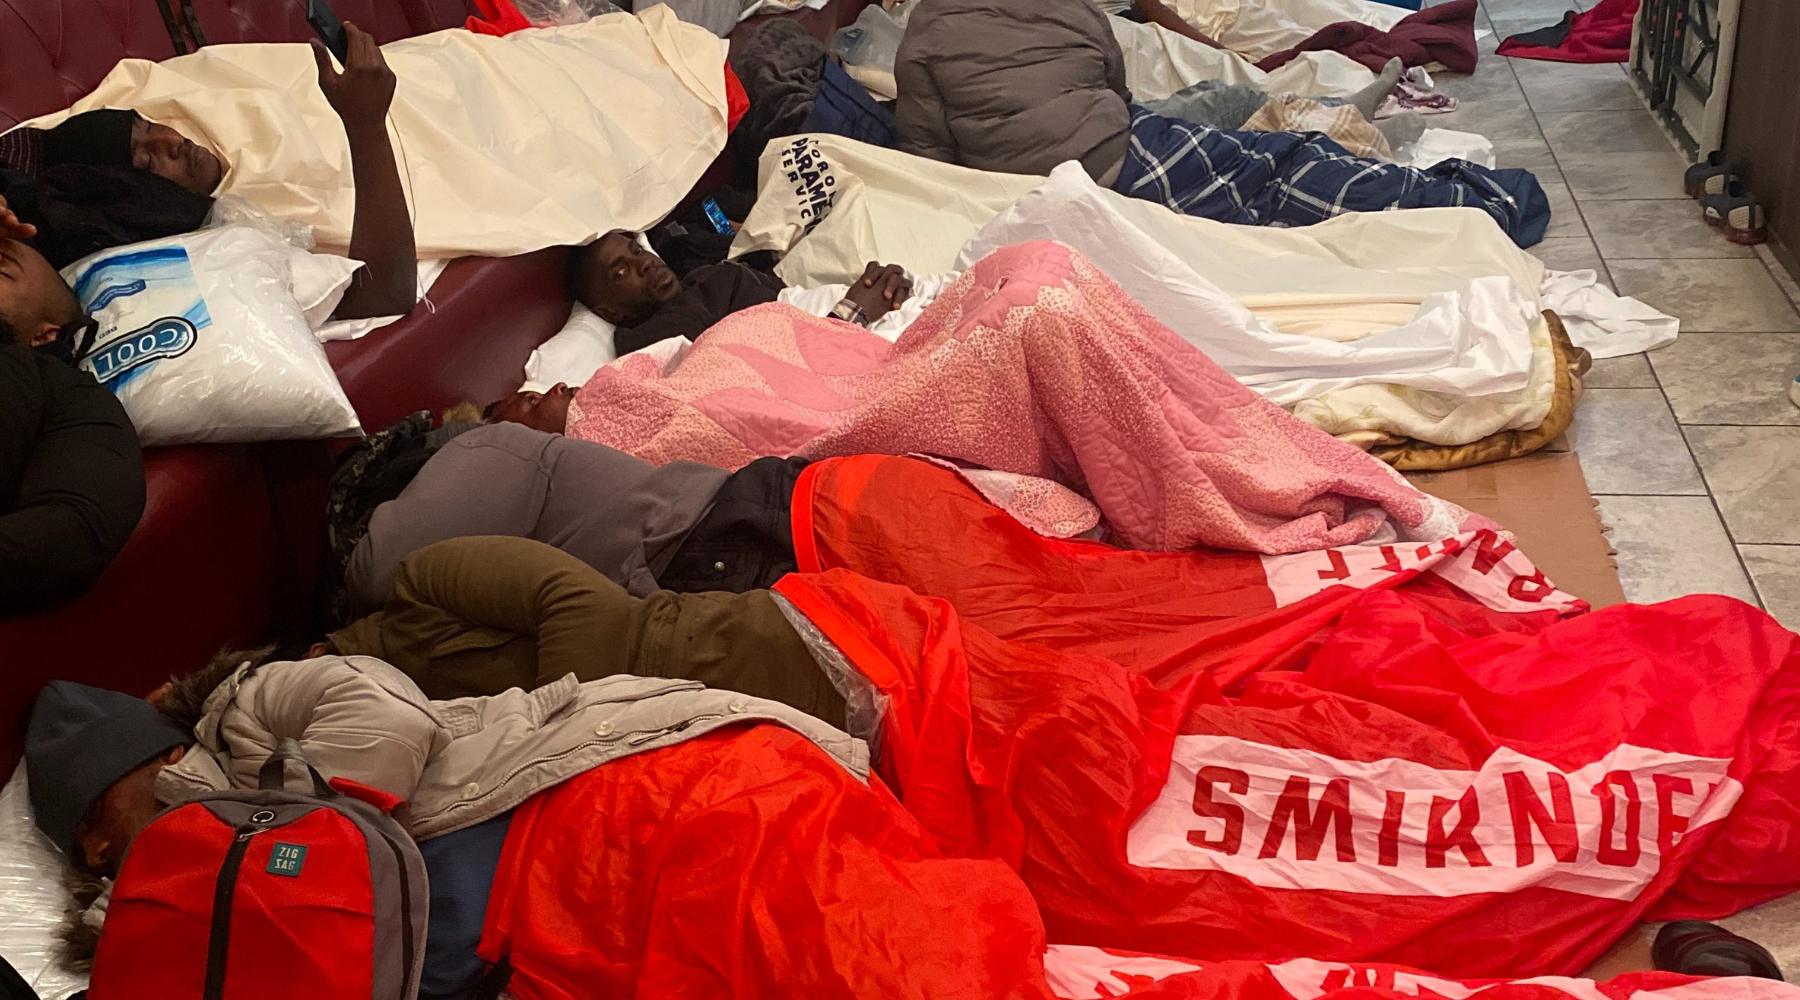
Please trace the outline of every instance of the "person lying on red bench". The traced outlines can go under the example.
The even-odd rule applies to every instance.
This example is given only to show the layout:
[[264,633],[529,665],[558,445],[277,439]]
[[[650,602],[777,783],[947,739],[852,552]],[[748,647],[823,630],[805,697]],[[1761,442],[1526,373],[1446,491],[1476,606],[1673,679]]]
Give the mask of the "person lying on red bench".
[[[48,131],[21,129],[8,134],[0,149],[0,208],[10,196],[17,221],[25,224],[26,233],[0,231],[0,236],[30,242],[58,268],[110,247],[190,231],[205,223],[226,168],[215,153],[130,109],[102,109],[76,114]],[[345,126],[355,184],[355,207],[349,257],[363,262],[333,316],[344,319],[406,314],[417,302],[414,230],[385,122],[397,83],[373,37],[346,23],[347,61],[340,72],[322,46],[314,42],[319,86]],[[56,304],[54,293],[43,293],[38,305]],[[39,333],[25,331],[35,344]]]

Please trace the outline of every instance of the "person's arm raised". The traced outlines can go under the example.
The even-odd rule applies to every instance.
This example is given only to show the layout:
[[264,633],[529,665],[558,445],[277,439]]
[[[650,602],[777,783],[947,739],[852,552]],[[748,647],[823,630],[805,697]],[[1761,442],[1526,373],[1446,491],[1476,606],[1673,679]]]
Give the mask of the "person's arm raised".
[[414,232],[402,183],[385,125],[397,82],[371,35],[346,22],[347,61],[342,73],[335,69],[325,48],[316,41],[313,46],[320,88],[345,127],[352,164],[355,199],[349,256],[363,263],[334,314],[335,319],[353,319],[409,313],[417,301],[417,261]]

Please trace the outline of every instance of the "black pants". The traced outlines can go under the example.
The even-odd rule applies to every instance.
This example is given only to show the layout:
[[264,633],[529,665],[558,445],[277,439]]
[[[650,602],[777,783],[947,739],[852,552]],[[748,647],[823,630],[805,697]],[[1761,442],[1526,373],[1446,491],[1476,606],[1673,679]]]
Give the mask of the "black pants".
[[679,547],[670,563],[656,578],[665,589],[677,592],[719,591],[737,593],[766,588],[797,567],[791,528],[792,497],[797,479],[808,461],[796,458],[760,458],[730,476],[716,495],[714,504]]

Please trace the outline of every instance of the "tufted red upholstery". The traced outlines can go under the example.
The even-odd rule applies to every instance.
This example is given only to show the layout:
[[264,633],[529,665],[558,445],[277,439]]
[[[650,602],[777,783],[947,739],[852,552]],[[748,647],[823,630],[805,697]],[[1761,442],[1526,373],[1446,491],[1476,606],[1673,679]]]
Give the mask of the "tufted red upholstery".
[[269,498],[257,448],[207,446],[151,450],[146,457],[148,503],[143,520],[122,552],[89,595],[57,612],[0,625],[0,646],[5,662],[0,690],[0,730],[7,738],[0,746],[0,770],[10,771],[32,700],[45,681],[60,677],[142,693],[157,684],[173,665],[200,665],[223,645],[257,637],[271,619],[275,597],[269,568],[275,561],[276,541]]
[[[63,108],[90,91],[119,60],[127,58],[165,59],[176,53],[155,0],[0,0],[0,131],[26,119]],[[193,0],[192,7],[208,44],[251,41],[306,41],[314,36],[304,18],[305,0]],[[463,0],[334,0],[333,7],[342,17],[373,33],[382,42],[460,25],[474,8]],[[171,9],[179,11],[178,0],[171,0]]]
[[[518,387],[529,352],[544,339],[537,331],[557,332],[567,320],[572,305],[565,290],[566,248],[552,248],[510,259],[466,258],[451,263],[430,296],[434,311],[426,315],[423,307],[404,323],[362,340],[327,344],[327,353],[366,428],[382,428],[421,408],[441,409],[466,400],[485,404]],[[472,335],[410,336],[407,328],[422,324],[434,330],[470,331]]]
[[[207,44],[250,41],[307,41],[315,36],[304,18],[306,0],[190,0]],[[341,18],[371,33],[382,43],[409,36],[461,25],[473,8],[457,3],[429,4],[423,0],[332,0],[331,6]]]
[[175,52],[154,0],[0,0],[0,131],[23,120],[63,108],[90,91],[119,60],[131,57],[164,59]]

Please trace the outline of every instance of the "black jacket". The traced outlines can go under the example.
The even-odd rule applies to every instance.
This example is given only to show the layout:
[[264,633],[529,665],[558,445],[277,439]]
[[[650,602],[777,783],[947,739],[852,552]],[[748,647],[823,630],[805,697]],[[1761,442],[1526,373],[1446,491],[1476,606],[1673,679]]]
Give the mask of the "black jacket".
[[142,456],[135,429],[116,398],[89,375],[42,353],[8,344],[0,346],[0,618],[33,612],[80,595],[90,588],[124,545],[143,514],[146,496]]
[[735,262],[725,262],[696,269],[683,279],[678,296],[662,306],[649,319],[634,327],[618,326],[614,335],[616,352],[621,356],[673,337],[683,337],[693,340],[731,313],[776,301],[785,284],[775,276]]

